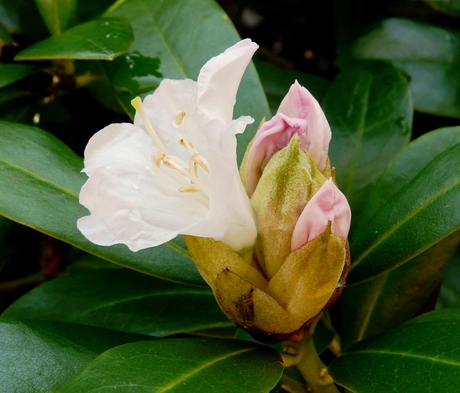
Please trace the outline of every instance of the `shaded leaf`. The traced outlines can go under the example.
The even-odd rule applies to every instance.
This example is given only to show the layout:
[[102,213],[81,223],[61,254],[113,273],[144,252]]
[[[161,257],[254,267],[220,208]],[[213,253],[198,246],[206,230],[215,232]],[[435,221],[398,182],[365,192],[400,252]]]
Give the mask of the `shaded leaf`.
[[108,351],[101,355],[92,362],[63,389],[63,393],[96,391],[101,393],[116,390],[122,392],[217,392],[221,393],[268,392],[276,385],[283,371],[279,353],[269,348],[243,341],[235,340],[186,338],[161,340],[153,342],[127,344]]
[[353,284],[369,279],[399,266],[416,256],[460,228],[460,173],[458,169],[460,165],[460,142],[437,156],[412,180],[389,200],[373,217],[372,221],[365,225],[359,227],[350,245],[351,254],[354,259],[350,271],[348,283]]
[[20,52],[15,58],[15,60],[35,60],[58,59],[73,59],[112,60],[128,50],[134,39],[133,32],[129,23],[125,18],[104,18],[90,21],[72,28],[59,35],[48,38],[35,44]]
[[[134,111],[130,104],[131,99],[138,95],[150,93],[158,86],[162,78],[181,79],[188,78],[196,80],[200,69],[210,58],[219,54],[240,40],[237,32],[226,13],[212,0],[190,0],[186,2],[179,0],[170,0],[166,2],[160,2],[156,0],[136,0],[126,1],[122,0],[117,2],[107,11],[106,16],[122,16],[128,18],[134,31],[135,41],[127,54],[113,62],[104,64],[110,79],[123,75],[125,82],[121,83],[119,79],[114,84],[115,91],[126,112],[133,117]],[[245,133],[238,135],[238,158],[242,159],[246,146],[253,136],[262,117],[271,115],[258,75],[254,66],[250,63],[238,92],[234,116],[249,115],[255,119],[254,124],[248,127]],[[145,65],[150,61],[154,65],[158,63],[158,68],[152,67],[147,75]],[[145,63],[138,66],[138,61]]]
[[76,155],[58,139],[43,131],[33,127],[0,121],[0,191],[0,214],[45,233],[74,245],[100,257],[142,272],[177,281],[199,284],[203,282],[183,242],[180,238],[161,246],[132,253],[124,244],[107,247],[98,246],[88,241],[78,230],[76,226],[77,219],[88,214],[86,209],[78,203],[78,194],[87,177],[80,172],[83,167],[82,159]]
[[66,277],[55,279],[36,288],[12,304],[2,315],[6,317],[74,322],[92,326],[105,327],[126,332],[162,336],[195,330],[229,326],[234,326],[222,312],[216,302],[211,289],[177,284],[123,269],[112,269],[108,270],[95,270],[74,272]]
[[360,225],[364,224],[393,196],[406,185],[435,157],[452,146],[460,142],[460,126],[458,127],[448,127],[435,130],[425,134],[413,141],[393,160],[392,160],[378,180],[367,200],[361,218]]
[[443,276],[445,266],[454,252],[460,240],[460,231],[457,231],[436,244],[401,266],[387,273],[356,285],[347,287],[341,298],[341,339],[342,347],[346,348],[358,341],[398,326],[415,316],[436,288]]
[[0,64],[0,88],[4,87],[33,73],[44,68],[36,65],[26,64]]
[[73,24],[75,20],[75,15],[77,0],[34,0],[41,15],[48,29],[52,35],[56,35],[60,34]]
[[456,253],[452,259],[449,262],[446,269],[440,292],[436,306],[436,308],[459,307],[460,309],[460,248],[458,248]]
[[303,86],[308,89],[313,96],[319,101],[321,102],[325,95],[330,84],[331,83],[327,80],[312,74],[301,73],[278,67],[266,62],[260,61],[255,61],[256,67],[258,72],[266,95],[270,106],[271,112],[275,114],[279,105],[293,83],[296,80]]
[[0,323],[0,384],[2,391],[7,392],[35,393],[40,392],[46,393],[58,391],[87,364],[103,352],[113,347],[123,344],[152,338],[75,324],[51,322],[27,321],[1,318]]
[[391,61],[395,66],[399,67],[410,76],[410,84],[415,108],[424,112],[445,116],[460,117],[460,32],[406,19],[392,18],[383,21],[367,34],[358,39],[350,49],[349,53],[342,58],[341,62],[345,63],[348,56],[358,59],[374,59]]
[[460,16],[460,1],[458,0],[425,0],[426,2],[435,8],[452,15],[456,16]]
[[439,392],[455,392],[460,376],[460,348],[457,344],[460,340],[460,309],[447,309],[432,312],[421,316],[406,323],[400,327],[358,343],[331,363],[328,370],[336,382],[353,392],[362,393],[377,393],[400,392],[410,393]]
[[337,180],[339,187],[347,197],[353,211],[353,223],[356,221],[373,185],[388,163],[409,141],[412,124],[412,104],[407,81],[403,74],[393,66],[378,62],[362,62],[343,70],[328,90],[322,106],[332,130],[332,139],[329,152],[332,165],[337,168]]

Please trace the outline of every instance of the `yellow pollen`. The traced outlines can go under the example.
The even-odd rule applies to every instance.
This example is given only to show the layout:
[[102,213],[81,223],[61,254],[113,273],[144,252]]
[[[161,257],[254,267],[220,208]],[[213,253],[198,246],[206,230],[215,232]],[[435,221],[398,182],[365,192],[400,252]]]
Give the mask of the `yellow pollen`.
[[186,116],[186,112],[183,111],[176,113],[174,121],[176,125],[181,125],[185,116]]
[[209,164],[205,158],[200,154],[198,153],[196,153],[192,155],[192,159],[208,173],[209,173]]
[[186,185],[179,188],[179,192],[199,192],[202,190],[199,187],[193,184],[189,184],[191,185]]

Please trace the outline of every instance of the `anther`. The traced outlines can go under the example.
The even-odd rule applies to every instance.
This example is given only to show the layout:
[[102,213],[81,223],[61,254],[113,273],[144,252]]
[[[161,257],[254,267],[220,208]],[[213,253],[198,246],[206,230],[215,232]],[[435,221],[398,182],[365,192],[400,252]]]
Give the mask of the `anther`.
[[176,125],[178,125],[182,124],[183,120],[186,115],[186,112],[183,111],[176,113],[174,121]]
[[199,187],[193,184],[188,185],[182,186],[179,188],[179,192],[199,192],[202,190]]
[[159,167],[162,161],[166,156],[166,153],[162,151],[157,151],[151,155],[151,159],[153,163],[154,163]]
[[209,164],[205,158],[200,154],[198,153],[196,153],[192,155],[192,159],[205,170],[205,171],[209,173]]

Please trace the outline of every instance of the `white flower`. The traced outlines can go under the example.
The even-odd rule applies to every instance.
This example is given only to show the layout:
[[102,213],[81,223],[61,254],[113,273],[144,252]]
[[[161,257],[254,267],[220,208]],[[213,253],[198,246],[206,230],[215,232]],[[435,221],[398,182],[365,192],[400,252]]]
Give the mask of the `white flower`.
[[171,240],[179,234],[183,234],[220,240],[238,251],[253,244],[257,235],[253,214],[250,203],[240,179],[236,158],[236,133],[242,133],[247,125],[254,121],[251,117],[242,117],[232,121],[233,109],[237,90],[243,74],[258,45],[248,40],[243,40],[207,62],[201,70],[197,82],[190,80],[164,80],[153,94],[145,98],[143,105],[138,98],[132,102],[137,111],[134,124],[112,124],[95,134],[89,142],[85,150],[84,172],[90,177],[80,192],[80,203],[89,209],[90,215],[79,219],[77,224],[80,231],[92,242],[100,245],[125,244],[133,251],[155,246]]

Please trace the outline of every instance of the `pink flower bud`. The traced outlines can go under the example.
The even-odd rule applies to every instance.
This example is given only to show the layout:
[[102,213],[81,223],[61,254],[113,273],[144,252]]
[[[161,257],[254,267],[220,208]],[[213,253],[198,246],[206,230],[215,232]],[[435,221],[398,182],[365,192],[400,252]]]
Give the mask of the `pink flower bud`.
[[301,149],[310,153],[320,171],[323,172],[326,167],[329,143],[331,138],[331,131],[324,113],[315,98],[303,87],[296,80],[281,103],[277,113],[271,120],[263,124],[255,135],[247,156],[246,179],[246,187],[249,197],[253,193],[265,165],[276,152],[287,146],[294,133],[299,136]]
[[294,228],[291,240],[291,250],[293,251],[301,247],[308,242],[316,238],[322,234],[326,228],[329,222],[331,222],[331,232],[336,236],[346,238],[350,227],[351,217],[351,210],[345,195],[340,191],[330,177],[321,187],[307,203],[298,220]]

